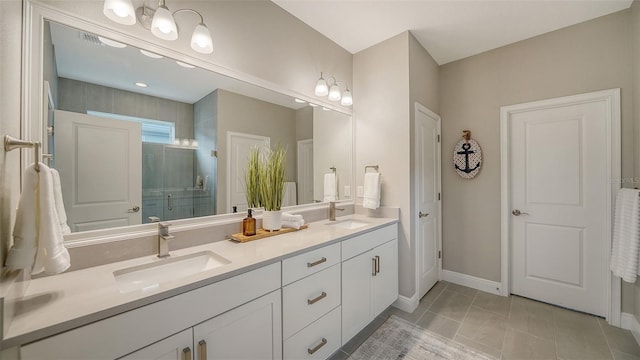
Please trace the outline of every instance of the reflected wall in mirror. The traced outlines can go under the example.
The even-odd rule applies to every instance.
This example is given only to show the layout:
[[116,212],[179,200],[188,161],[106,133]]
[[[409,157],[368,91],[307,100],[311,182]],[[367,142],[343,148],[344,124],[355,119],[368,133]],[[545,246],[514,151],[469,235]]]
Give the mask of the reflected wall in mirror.
[[287,181],[284,206],[324,201],[324,176],[336,168],[336,200],[350,199],[352,127],[350,116],[297,102],[291,97],[164,57],[54,22],[45,21],[43,43],[43,79],[45,87],[47,134],[43,134],[45,152],[52,154],[50,164],[60,172],[63,197],[69,224],[73,232],[93,230],[146,223],[151,218],[170,220],[213,215],[246,210],[243,177],[247,151],[255,144],[281,144],[287,148]]

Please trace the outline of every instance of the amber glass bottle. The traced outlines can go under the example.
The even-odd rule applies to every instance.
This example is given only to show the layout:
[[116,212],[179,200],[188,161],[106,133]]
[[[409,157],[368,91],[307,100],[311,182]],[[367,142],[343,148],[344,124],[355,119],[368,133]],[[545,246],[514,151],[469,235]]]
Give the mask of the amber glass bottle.
[[246,236],[252,236],[256,234],[256,221],[252,216],[252,209],[249,208],[247,217],[243,219],[243,235]]

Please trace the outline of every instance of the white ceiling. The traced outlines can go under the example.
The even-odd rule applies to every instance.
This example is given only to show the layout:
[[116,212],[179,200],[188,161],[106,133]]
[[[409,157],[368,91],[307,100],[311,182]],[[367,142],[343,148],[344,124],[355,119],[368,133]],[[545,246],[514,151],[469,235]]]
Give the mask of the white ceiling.
[[275,3],[348,51],[354,54],[404,31],[409,30],[440,65],[598,17],[628,8],[633,0],[409,0],[271,0]]

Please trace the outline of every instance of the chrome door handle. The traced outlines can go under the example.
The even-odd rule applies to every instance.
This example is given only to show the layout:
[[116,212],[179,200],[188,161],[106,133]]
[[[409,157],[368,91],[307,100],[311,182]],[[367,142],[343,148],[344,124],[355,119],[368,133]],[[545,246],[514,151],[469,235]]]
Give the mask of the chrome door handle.
[[528,215],[530,214],[526,212],[522,212],[518,209],[514,209],[512,212],[513,215],[516,216],[524,215]]
[[139,212],[140,208],[140,206],[136,205],[132,208],[127,210],[128,213],[135,213]]
[[191,349],[188,347],[187,347],[182,350],[183,358],[183,360],[191,360]]
[[326,292],[322,292],[319,296],[313,299],[307,299],[308,305],[312,305],[326,297],[327,297],[327,293]]
[[419,214],[419,218],[421,218],[429,216],[429,213],[422,213],[420,210]]
[[199,359],[202,360],[206,360],[207,358],[207,344],[205,340],[200,340],[198,344],[199,350]]
[[170,212],[173,208],[173,204],[172,195],[170,194],[168,195],[167,196],[167,208]]
[[322,338],[321,342],[313,348],[308,348],[308,354],[311,355],[312,355],[325,345],[326,345],[328,341],[327,340],[326,338]]
[[327,261],[326,257],[322,257],[322,258],[318,260],[313,262],[309,262],[307,263],[307,267],[310,268],[321,264]]

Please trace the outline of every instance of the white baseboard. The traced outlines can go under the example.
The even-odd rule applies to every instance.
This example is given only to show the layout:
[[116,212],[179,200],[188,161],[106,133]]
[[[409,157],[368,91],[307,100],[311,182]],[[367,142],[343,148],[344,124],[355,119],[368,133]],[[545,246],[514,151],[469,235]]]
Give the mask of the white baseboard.
[[443,269],[441,273],[441,279],[452,283],[476,289],[481,291],[498,295],[502,295],[501,292],[501,283],[480,278],[469,275],[464,274]]
[[391,305],[401,310],[406,312],[411,313],[418,307],[420,298],[419,300],[417,293],[415,293],[411,298],[400,295],[399,294],[398,299]]
[[637,343],[640,344],[640,324],[634,315],[629,313],[621,313],[621,328],[628,330],[630,330]]

